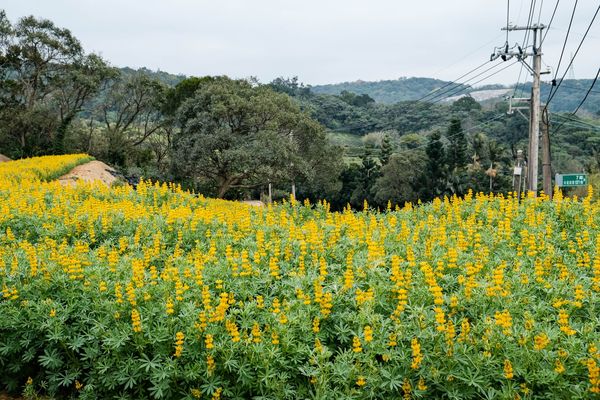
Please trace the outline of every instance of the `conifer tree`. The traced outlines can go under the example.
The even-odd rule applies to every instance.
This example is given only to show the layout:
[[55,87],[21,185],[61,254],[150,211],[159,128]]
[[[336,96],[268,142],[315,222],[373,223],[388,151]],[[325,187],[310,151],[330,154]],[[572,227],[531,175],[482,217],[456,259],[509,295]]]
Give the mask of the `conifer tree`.
[[463,168],[468,164],[467,141],[459,119],[452,119],[446,135],[449,142],[447,165],[450,171],[454,172]]
[[444,147],[441,141],[441,133],[438,131],[434,131],[430,136],[426,149],[427,161],[427,168],[424,175],[427,183],[426,187],[427,190],[422,197],[432,198],[438,195],[443,191],[444,185],[445,166],[446,156]]
[[389,161],[394,149],[391,140],[391,138],[386,134],[383,138],[381,144],[381,158],[380,158],[382,166],[386,165]]

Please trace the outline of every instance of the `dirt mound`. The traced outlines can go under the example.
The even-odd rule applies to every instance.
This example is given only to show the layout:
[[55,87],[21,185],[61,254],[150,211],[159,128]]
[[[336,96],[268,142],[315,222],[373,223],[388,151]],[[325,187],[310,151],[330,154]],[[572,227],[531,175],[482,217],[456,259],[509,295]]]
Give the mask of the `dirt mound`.
[[265,205],[262,201],[258,200],[245,200],[247,201],[242,201],[242,203],[246,204],[251,206],[262,207]]
[[101,161],[92,161],[78,166],[58,179],[61,184],[66,185],[74,185],[78,180],[82,180],[86,182],[100,181],[106,185],[109,186],[118,179],[115,176],[116,171]]
[[0,162],[4,162],[11,161],[11,159],[1,154],[0,155]]

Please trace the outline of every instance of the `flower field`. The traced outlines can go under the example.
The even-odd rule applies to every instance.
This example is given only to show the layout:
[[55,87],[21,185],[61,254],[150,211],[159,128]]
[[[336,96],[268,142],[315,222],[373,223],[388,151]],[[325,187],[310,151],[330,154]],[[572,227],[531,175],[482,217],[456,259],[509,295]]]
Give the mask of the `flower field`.
[[175,185],[142,183],[135,190],[129,186],[112,187],[84,184],[67,188],[49,180],[89,158],[82,154],[6,162],[0,168],[0,390],[31,395],[38,393],[60,398],[277,399],[403,399],[434,398],[538,399],[593,398],[600,396],[600,205],[588,199],[530,197],[520,202],[511,197],[479,195],[437,200],[430,204],[397,208],[393,211],[329,212],[327,203],[312,205],[291,201],[267,207],[253,207],[240,203],[208,199],[185,192]]

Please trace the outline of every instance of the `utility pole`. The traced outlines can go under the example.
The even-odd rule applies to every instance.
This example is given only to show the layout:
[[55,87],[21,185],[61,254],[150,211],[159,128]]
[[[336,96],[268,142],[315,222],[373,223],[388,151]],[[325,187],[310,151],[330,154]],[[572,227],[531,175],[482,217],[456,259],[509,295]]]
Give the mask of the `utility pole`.
[[542,157],[543,192],[552,199],[553,194],[552,179],[551,158],[549,128],[550,120],[549,122],[548,110],[544,106],[542,113],[542,133],[541,137]]
[[[545,27],[543,24],[536,24],[529,26],[508,26],[501,29],[507,31],[519,31],[528,30],[532,31],[533,41],[532,52],[529,53],[518,44],[509,48],[508,40],[501,48],[496,48],[490,59],[492,61],[500,57],[504,62],[515,57],[530,71],[533,77],[533,83],[530,104],[528,159],[527,178],[528,186],[528,190],[537,195],[538,181],[538,165],[539,145],[540,123],[540,89],[541,59],[542,53],[541,46],[542,32]],[[533,61],[531,66],[524,60],[529,56],[533,56]]]

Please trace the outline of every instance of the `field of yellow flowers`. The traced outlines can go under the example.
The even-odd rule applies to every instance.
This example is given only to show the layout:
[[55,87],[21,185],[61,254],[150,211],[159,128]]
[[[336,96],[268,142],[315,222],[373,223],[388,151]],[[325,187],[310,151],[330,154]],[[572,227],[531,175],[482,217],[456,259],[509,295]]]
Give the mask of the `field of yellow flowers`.
[[140,399],[415,399],[424,398],[547,399],[590,399],[600,395],[600,204],[584,199],[531,197],[519,202],[511,196],[470,195],[384,211],[330,213],[327,203],[299,204],[293,199],[280,205],[252,207],[239,203],[208,199],[181,190],[177,185],[143,182],[136,188],[83,184],[66,188],[50,180],[66,170],[89,159],[83,154],[8,162],[0,165],[0,391],[57,397]]

